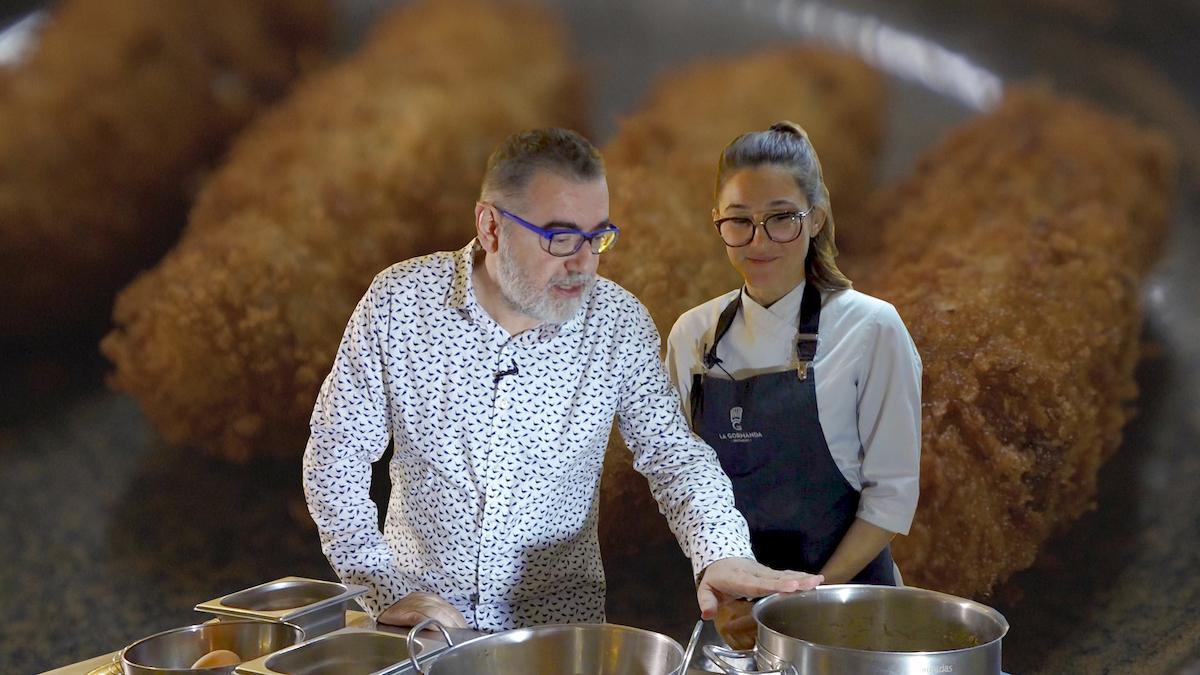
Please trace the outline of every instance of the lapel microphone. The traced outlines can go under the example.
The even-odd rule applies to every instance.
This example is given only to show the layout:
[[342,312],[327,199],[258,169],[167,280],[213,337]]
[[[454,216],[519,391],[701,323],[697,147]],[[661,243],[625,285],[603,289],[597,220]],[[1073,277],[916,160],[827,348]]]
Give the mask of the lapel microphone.
[[501,379],[507,376],[518,374],[518,369],[514,362],[510,364],[510,369],[497,371],[494,375],[494,384],[498,384]]
[[704,350],[703,359],[703,363],[706,368],[710,369],[724,362],[716,355],[716,344],[715,342],[711,347]]

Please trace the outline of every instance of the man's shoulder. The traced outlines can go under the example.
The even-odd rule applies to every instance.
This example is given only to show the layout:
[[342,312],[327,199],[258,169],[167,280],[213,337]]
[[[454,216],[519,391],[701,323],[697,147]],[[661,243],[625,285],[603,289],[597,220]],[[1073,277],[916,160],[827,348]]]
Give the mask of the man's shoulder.
[[588,299],[588,308],[587,331],[599,331],[614,337],[636,330],[648,324],[653,325],[653,320],[647,308],[635,295],[612,280],[598,276]]
[[712,331],[720,314],[741,291],[737,288],[711,299],[684,312],[674,323],[670,336],[671,340],[688,340],[699,339]]
[[633,308],[644,307],[634,294],[612,280],[602,276],[598,276],[592,292],[592,302],[599,304],[604,307],[611,306],[622,308]]
[[426,255],[408,259],[392,264],[376,275],[372,285],[376,290],[385,290],[391,294],[401,293],[406,294],[423,294],[431,290],[439,290],[442,295],[453,281],[456,251],[441,251]]

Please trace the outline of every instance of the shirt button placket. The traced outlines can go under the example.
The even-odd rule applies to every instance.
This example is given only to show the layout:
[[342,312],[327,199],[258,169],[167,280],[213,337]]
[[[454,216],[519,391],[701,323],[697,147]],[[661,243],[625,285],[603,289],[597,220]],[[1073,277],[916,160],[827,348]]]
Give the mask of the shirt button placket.
[[[490,627],[494,619],[487,605],[489,596],[489,581],[497,572],[487,564],[495,565],[494,557],[499,553],[499,534],[503,525],[505,501],[501,495],[504,455],[501,449],[507,442],[507,411],[512,405],[510,393],[513,387],[510,376],[495,379],[494,408],[492,416],[490,442],[486,455],[484,477],[484,501],[481,528],[479,559],[477,568],[478,590],[471,600],[476,606],[477,625],[481,628]],[[511,368],[506,352],[512,341],[508,340],[500,344],[495,363],[495,373]]]

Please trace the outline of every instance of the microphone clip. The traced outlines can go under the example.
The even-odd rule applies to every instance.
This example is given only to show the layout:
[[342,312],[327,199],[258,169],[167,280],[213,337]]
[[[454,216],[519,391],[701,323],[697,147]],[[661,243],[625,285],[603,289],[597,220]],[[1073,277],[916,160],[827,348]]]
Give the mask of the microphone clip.
[[497,371],[494,375],[494,384],[498,384],[501,379],[507,376],[518,374],[518,369],[514,362],[509,369]]

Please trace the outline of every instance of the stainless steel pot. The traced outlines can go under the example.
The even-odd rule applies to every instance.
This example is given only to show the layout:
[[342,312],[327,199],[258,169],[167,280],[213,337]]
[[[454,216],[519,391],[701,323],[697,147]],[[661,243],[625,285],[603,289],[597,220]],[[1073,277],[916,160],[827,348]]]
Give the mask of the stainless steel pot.
[[126,675],[181,675],[186,674],[207,675],[232,674],[237,666],[200,669],[191,669],[191,664],[207,653],[221,648],[236,652],[245,662],[298,643],[304,639],[304,632],[296,626],[278,622],[254,620],[222,620],[209,623],[187,626],[166,631],[142,639],[123,649],[119,655],[120,669]]
[[451,647],[422,665],[417,662],[418,646],[410,648],[413,671],[424,675],[682,675],[686,666],[682,647],[669,637],[645,630],[609,624],[546,625],[502,632],[454,645],[449,635],[439,623],[432,619],[421,622],[410,631],[408,638],[412,642],[424,628],[437,628]]
[[[963,598],[918,588],[862,585],[830,585],[795,594],[775,594],[757,602],[751,612],[757,624],[757,644],[754,649],[741,652],[708,646],[704,653],[729,675],[757,672],[785,675],[819,675],[854,673],[858,675],[923,675],[938,674],[1001,675],[1001,641],[1009,627],[1005,618],[991,607]],[[750,656],[759,670],[747,670],[731,663],[731,659],[743,659]]]

